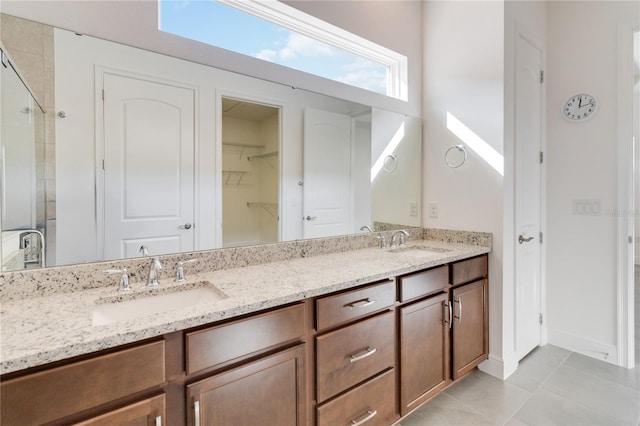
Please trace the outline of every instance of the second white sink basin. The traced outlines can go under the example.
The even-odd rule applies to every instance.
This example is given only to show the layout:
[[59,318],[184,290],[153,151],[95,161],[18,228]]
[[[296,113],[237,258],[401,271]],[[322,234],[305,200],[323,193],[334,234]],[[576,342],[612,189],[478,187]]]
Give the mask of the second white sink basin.
[[137,297],[97,304],[93,309],[92,326],[108,325],[118,322],[140,318],[151,315],[214,302],[227,298],[226,295],[209,283],[199,283],[199,285],[188,289],[177,287],[159,294],[151,293],[144,295],[128,295]]
[[419,256],[423,256],[433,254],[440,254],[449,252],[452,250],[447,249],[429,246],[423,245],[413,245],[411,246],[397,247],[389,250],[390,253],[402,253],[410,255]]

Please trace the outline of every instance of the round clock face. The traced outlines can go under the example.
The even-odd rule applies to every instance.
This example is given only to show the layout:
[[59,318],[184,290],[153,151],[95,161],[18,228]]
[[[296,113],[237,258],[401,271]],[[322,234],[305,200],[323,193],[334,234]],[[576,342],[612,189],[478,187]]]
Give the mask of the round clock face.
[[586,94],[577,94],[568,99],[563,106],[563,116],[570,121],[581,121],[589,118],[597,111],[597,104],[596,100],[593,96]]

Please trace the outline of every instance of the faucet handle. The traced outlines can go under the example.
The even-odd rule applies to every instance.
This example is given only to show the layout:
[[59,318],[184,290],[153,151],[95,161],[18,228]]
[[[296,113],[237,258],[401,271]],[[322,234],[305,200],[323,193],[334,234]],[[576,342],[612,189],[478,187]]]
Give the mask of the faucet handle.
[[379,241],[380,239],[380,248],[385,249],[387,248],[386,237],[381,233],[376,236],[376,237]]
[[131,290],[128,272],[127,267],[122,269],[110,269],[102,271],[106,274],[121,274],[119,282],[119,286],[118,291],[127,292]]
[[197,262],[197,259],[191,259],[189,260],[183,261],[179,261],[177,265],[176,272],[176,277],[175,281],[177,282],[182,283],[186,281],[185,276],[184,269],[183,265]]

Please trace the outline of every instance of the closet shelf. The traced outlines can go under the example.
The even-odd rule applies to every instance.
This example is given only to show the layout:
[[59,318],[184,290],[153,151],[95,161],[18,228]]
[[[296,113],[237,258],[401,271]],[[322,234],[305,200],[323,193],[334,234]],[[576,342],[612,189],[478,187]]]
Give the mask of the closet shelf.
[[278,211],[278,203],[268,202],[247,202],[247,207],[250,208],[261,208],[267,212],[272,218],[275,217]]
[[226,174],[225,185],[229,185],[230,181],[235,183],[236,186],[239,186],[244,176],[250,173],[251,172],[246,171],[226,170],[222,170],[223,178],[224,178]]
[[246,148],[259,149],[263,149],[267,146],[263,145],[247,144],[241,143],[227,142],[223,142],[222,145],[224,146],[237,147]]
[[280,153],[278,151],[274,151],[269,153],[254,155],[248,156],[247,159],[249,161],[257,160],[261,159],[265,161],[271,168],[275,168],[274,164],[271,163],[268,159],[273,157],[277,157]]

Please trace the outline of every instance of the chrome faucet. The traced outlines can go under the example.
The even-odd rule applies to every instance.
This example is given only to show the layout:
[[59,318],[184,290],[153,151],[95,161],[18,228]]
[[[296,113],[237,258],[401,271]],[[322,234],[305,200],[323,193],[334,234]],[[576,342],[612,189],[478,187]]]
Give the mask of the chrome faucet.
[[371,233],[374,231],[367,225],[365,225],[360,228],[361,231],[367,231]]
[[[159,282],[158,279],[159,275],[159,271],[162,270],[162,265],[158,257],[155,256],[151,258],[147,282],[147,287],[153,287],[158,286]],[[146,246],[142,245],[140,248],[140,252],[141,252],[143,256],[149,256],[148,250]]]
[[119,284],[118,291],[123,292],[127,292],[131,290],[131,286],[130,285],[128,271],[126,267],[122,269],[110,269],[102,271],[106,274],[120,274]]
[[376,237],[380,242],[380,247],[381,249],[385,249],[387,248],[386,237],[381,233],[379,233]]
[[406,230],[400,230],[396,232],[392,235],[390,247],[394,247],[395,244],[396,246],[396,237],[400,236],[399,237],[399,241],[397,245],[399,247],[401,247],[405,245],[405,237],[410,235],[409,234]]
[[176,268],[176,276],[175,281],[179,283],[183,283],[186,282],[185,274],[184,269],[184,265],[187,264],[193,263],[197,261],[197,259],[192,259],[184,261],[179,261]]

